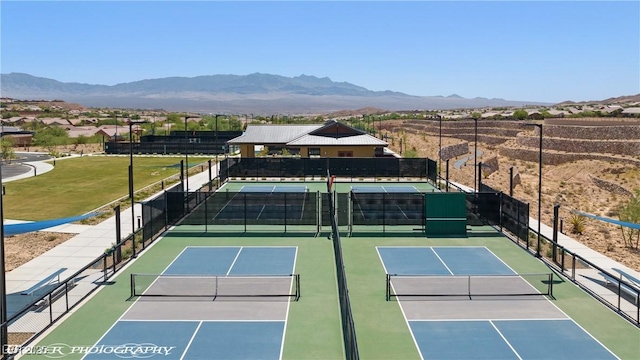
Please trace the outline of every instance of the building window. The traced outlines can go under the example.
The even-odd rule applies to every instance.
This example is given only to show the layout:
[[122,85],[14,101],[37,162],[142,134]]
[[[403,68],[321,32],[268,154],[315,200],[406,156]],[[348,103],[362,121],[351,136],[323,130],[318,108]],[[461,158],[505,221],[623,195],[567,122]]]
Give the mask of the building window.
[[320,148],[309,148],[309,156],[320,156]]
[[338,157],[353,157],[353,151],[338,151]]

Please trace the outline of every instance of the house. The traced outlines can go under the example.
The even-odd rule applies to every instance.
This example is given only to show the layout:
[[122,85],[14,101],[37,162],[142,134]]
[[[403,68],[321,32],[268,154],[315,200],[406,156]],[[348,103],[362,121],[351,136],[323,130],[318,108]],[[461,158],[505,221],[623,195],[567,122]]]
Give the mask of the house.
[[14,147],[26,147],[31,146],[33,137],[33,132],[29,131],[24,131],[19,128],[11,126],[2,126],[0,136],[11,140]]
[[293,155],[298,155],[302,157],[368,157],[383,156],[388,143],[363,132],[333,120],[321,125],[248,125],[244,134],[228,141],[227,144],[231,146],[240,146],[241,157],[255,157],[256,147],[263,146],[269,155],[281,154],[284,150]]
[[640,117],[640,107],[628,107],[623,110],[622,113],[623,116],[634,117]]
[[90,137],[94,136],[99,130],[100,129],[93,126],[75,126],[77,127],[72,127],[68,129],[67,128],[67,133],[70,138],[78,138],[79,136]]

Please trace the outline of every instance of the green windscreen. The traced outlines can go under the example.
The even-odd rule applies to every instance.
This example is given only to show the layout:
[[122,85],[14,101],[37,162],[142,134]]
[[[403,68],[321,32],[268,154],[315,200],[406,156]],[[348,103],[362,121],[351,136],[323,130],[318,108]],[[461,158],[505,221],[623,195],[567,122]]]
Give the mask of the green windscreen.
[[449,235],[454,236],[466,235],[466,226],[467,222],[466,209],[466,194],[462,193],[442,193],[435,192],[431,193],[425,193],[425,200],[426,236],[445,236]]

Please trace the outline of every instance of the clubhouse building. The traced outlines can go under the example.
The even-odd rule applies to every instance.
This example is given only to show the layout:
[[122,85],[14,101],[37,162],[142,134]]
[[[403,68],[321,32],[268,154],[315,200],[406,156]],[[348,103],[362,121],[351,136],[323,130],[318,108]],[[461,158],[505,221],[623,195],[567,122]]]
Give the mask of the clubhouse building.
[[388,146],[387,142],[367,134],[363,131],[348,126],[333,120],[320,125],[248,125],[244,134],[228,141],[228,146],[238,146],[242,157],[255,157],[256,149],[262,146],[268,155],[282,154],[284,150],[292,155],[298,155],[303,158],[314,157],[384,157],[384,149]]

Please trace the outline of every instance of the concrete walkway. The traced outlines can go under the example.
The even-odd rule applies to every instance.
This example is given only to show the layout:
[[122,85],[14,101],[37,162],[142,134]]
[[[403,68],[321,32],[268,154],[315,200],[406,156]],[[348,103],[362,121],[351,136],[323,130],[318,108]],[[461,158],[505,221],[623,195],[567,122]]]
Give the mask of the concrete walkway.
[[[69,224],[57,226],[43,231],[65,231],[78,233],[74,237],[6,274],[7,310],[9,316],[20,309],[32,300],[29,296],[16,296],[30,288],[55,272],[64,269],[60,274],[60,279],[66,279],[93,261],[101,255],[117,241],[115,215],[94,226]],[[130,235],[137,224],[132,224],[131,208],[127,208],[120,213],[121,227],[121,234],[123,239]],[[205,171],[189,177],[189,191],[194,191],[198,189],[209,181],[209,175],[207,169]],[[142,215],[142,204],[136,203],[134,207],[134,219]],[[212,165],[212,177],[217,176],[217,164]],[[42,171],[38,170],[38,174],[43,174],[46,167],[41,164],[33,165],[42,167]],[[157,194],[150,197],[154,198]]]

